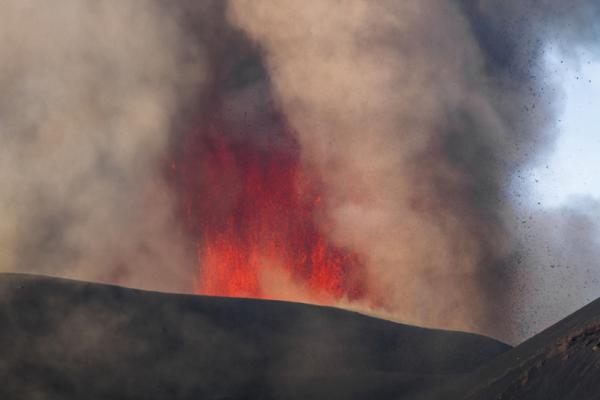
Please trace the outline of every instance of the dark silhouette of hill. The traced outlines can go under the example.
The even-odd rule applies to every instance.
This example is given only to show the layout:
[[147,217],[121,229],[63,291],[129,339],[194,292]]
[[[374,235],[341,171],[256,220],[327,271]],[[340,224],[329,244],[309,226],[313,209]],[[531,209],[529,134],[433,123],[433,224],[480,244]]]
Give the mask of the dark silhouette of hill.
[[0,399],[171,399],[309,399],[410,398],[424,389],[458,379],[511,348],[503,343],[477,335],[412,327],[333,308],[286,302],[156,293],[98,284],[22,274],[0,274]]
[[475,371],[455,380],[451,380],[418,398],[430,400],[453,399],[468,400],[518,400],[522,399],[533,400],[589,400],[600,399],[600,299],[593,302],[566,318]]

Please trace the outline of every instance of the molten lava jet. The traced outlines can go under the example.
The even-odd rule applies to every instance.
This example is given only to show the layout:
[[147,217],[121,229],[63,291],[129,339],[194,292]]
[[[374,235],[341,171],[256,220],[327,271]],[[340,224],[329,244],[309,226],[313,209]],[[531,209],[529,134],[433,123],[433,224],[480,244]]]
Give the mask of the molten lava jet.
[[302,299],[325,304],[341,298],[353,300],[365,296],[364,268],[358,255],[345,249],[332,245],[320,230],[323,213],[317,175],[301,167],[298,144],[289,136],[279,137],[275,140],[258,140],[254,137],[231,137],[221,134],[195,132],[186,138],[183,152],[174,165],[180,183],[188,227],[197,238],[198,274],[196,290],[200,294],[262,298],[299,299],[264,283],[265,277],[274,274],[285,277],[285,284],[278,282],[279,286],[289,284],[303,293]]

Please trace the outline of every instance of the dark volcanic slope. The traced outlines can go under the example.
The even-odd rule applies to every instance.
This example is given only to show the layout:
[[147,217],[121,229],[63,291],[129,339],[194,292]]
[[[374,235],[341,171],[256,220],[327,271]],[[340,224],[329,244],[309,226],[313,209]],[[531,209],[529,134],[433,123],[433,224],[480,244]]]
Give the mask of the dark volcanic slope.
[[505,353],[478,370],[423,397],[428,400],[456,399],[467,400],[517,400],[521,399],[534,400],[589,400],[600,399],[600,298],[556,324],[510,351]]
[[282,302],[153,293],[110,286],[19,274],[0,274],[0,399],[152,399],[333,398],[370,398],[375,394],[382,396],[407,396],[426,386],[469,371],[509,349],[507,345],[477,335],[431,330],[402,325],[332,308]]

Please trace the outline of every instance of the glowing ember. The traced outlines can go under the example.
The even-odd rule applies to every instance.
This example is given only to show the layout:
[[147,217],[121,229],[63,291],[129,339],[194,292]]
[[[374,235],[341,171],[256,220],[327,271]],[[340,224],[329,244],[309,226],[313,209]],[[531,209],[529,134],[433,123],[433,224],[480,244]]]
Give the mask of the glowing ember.
[[185,153],[176,166],[183,189],[188,222],[191,230],[198,238],[198,257],[199,273],[196,291],[201,294],[263,298],[288,297],[264,285],[263,277],[274,272],[284,277],[313,301],[326,302],[343,297],[355,299],[365,296],[363,268],[357,255],[329,244],[315,222],[321,211],[318,183],[300,168],[297,145],[287,137],[285,145],[280,141],[275,145],[259,145],[256,140],[227,139],[222,135],[208,135],[194,134],[187,139]]

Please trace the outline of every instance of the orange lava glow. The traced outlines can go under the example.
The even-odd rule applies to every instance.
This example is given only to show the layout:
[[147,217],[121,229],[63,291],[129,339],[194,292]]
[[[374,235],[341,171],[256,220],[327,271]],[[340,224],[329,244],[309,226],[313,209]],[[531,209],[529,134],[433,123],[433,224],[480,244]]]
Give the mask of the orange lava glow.
[[252,141],[227,139],[218,135],[204,137],[200,142],[188,143],[188,153],[178,166],[187,187],[186,210],[188,222],[198,238],[198,277],[196,287],[198,293],[211,295],[262,298],[282,298],[282,293],[264,285],[262,277],[274,269],[315,302],[326,303],[343,297],[353,300],[363,297],[365,293],[363,274],[364,270],[358,255],[329,243],[320,228],[322,224],[317,223],[323,215],[318,181],[300,167],[297,145],[290,141],[285,145],[258,145]]

